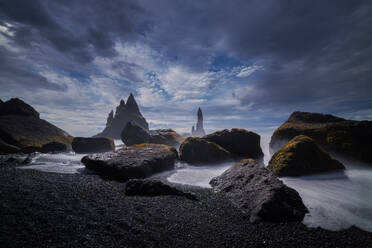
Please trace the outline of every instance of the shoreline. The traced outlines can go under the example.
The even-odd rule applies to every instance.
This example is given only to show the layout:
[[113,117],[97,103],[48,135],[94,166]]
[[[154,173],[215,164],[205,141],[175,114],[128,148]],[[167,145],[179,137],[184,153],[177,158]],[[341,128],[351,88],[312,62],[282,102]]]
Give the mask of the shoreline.
[[227,200],[212,193],[211,189],[194,186],[170,183],[166,179],[172,172],[166,172],[152,177],[183,190],[195,194],[199,200],[195,202],[179,196],[158,196],[154,197],[132,196],[124,196],[125,183],[106,180],[98,175],[84,174],[61,174],[19,169],[5,166],[0,166],[0,195],[2,202],[0,206],[1,219],[0,230],[0,247],[7,247],[192,247],[284,247],[368,247],[372,242],[372,233],[353,227],[339,231],[331,231],[319,228],[309,228],[301,223],[267,223],[251,224],[245,215],[237,209]]

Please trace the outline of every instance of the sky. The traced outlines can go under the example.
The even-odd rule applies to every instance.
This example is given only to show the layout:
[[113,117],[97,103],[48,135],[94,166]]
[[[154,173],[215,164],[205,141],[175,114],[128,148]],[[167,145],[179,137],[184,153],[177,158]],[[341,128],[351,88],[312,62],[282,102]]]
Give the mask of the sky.
[[190,132],[191,126],[195,125],[197,108],[201,107],[204,114],[204,125],[207,132],[233,127],[244,128],[261,133],[270,133],[295,111],[329,113],[350,119],[372,120],[372,1],[346,0],[240,0],[231,1],[219,0],[197,1],[173,0],[139,0],[135,1],[117,0],[0,0],[0,97],[3,101],[17,97],[32,105],[47,120],[75,136],[91,136],[101,131],[105,125],[108,113],[132,92],[151,128],[172,128],[180,132]]

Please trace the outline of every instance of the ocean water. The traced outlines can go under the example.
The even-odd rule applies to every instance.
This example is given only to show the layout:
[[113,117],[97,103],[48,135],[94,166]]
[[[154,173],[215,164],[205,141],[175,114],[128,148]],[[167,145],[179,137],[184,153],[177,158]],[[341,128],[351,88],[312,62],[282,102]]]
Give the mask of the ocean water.
[[[305,217],[303,223],[311,227],[320,227],[332,230],[340,230],[354,225],[362,229],[372,232],[372,166],[359,163],[341,158],[337,158],[347,167],[345,173],[333,173],[294,178],[280,178],[284,183],[298,191],[310,212]],[[178,162],[176,165],[176,170],[167,178],[170,182],[193,185],[201,187],[210,188],[209,182],[212,178],[221,174],[230,167],[233,163],[223,163],[219,165],[211,165],[197,166],[185,163]],[[21,167],[25,169],[34,169],[47,172],[64,173],[87,173],[84,166],[80,161],[85,154],[76,154],[70,151],[69,153],[49,154],[39,154],[34,157],[30,165]],[[269,145],[270,135],[261,135],[261,144],[264,154],[264,164],[268,164],[271,156],[269,150]],[[116,149],[123,147],[123,143],[119,140],[115,140]]]

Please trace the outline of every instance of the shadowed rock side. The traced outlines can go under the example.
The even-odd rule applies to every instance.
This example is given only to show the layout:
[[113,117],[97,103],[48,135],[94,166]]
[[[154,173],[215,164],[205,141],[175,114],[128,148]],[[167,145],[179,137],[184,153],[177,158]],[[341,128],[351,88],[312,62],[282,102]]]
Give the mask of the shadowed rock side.
[[59,152],[65,152],[69,149],[68,148],[65,144],[58,142],[51,142],[46,144],[41,147],[41,151],[42,153]]
[[122,132],[121,137],[121,141],[128,146],[136,144],[148,143],[152,143],[161,144],[177,147],[179,146],[184,138],[172,129],[147,130],[133,122],[128,122]]
[[115,151],[115,145],[113,140],[109,138],[91,138],[77,137],[73,139],[72,144],[72,149],[77,153],[97,153],[102,152]]
[[125,181],[129,179],[141,178],[145,178],[159,172],[174,169],[174,163],[178,156],[177,152],[173,147],[157,144],[141,144],[128,147],[115,152],[110,152],[99,154],[93,154],[82,158],[82,162],[88,169],[96,171],[105,176],[116,180]]
[[1,139],[0,140],[0,155],[10,154],[19,152],[21,150],[18,147],[8,144]]
[[141,196],[151,196],[172,195],[185,197],[188,199],[193,200],[197,200],[197,198],[194,194],[188,193],[178,189],[173,186],[168,185],[158,180],[146,180],[136,179],[132,179],[127,182],[125,193],[128,196],[132,196],[136,195]]
[[234,128],[230,130],[227,129],[215,132],[202,137],[203,139],[217,144],[221,146],[228,151],[234,155],[239,156],[243,156],[251,158],[258,158],[264,156],[260,146],[260,136],[253,132],[248,131],[243,129]]
[[115,115],[113,115],[113,111],[110,112],[108,116],[106,126],[104,130],[100,133],[93,137],[107,137],[115,139],[120,139],[122,131],[128,122],[134,122],[138,125],[147,130],[148,130],[148,124],[146,120],[141,113],[134,97],[131,93],[128,98],[126,103],[122,99],[119,105],[116,109]]
[[315,113],[299,112],[294,112],[285,123],[282,124],[272,135],[270,143],[270,148],[274,151],[279,149],[291,139],[298,135],[305,135],[315,140],[319,144],[326,149],[344,154],[369,163],[372,163],[372,121],[357,121],[347,120],[334,116]]
[[230,200],[237,207],[248,214],[251,222],[263,221],[276,222],[290,222],[294,221],[301,222],[304,216],[308,211],[304,205],[300,196],[295,190],[286,186],[267,169],[259,165],[254,159],[244,159],[237,163],[221,175],[212,179],[210,183],[216,193],[222,194]]
[[182,143],[179,150],[180,152],[180,160],[190,163],[217,163],[222,162],[231,158],[231,154],[221,146],[212,142],[207,141],[201,138],[195,137],[189,137]]
[[0,139],[2,139],[4,143],[20,148],[31,146],[39,147],[50,142],[59,142],[71,147],[71,142],[73,137],[61,129],[53,125],[46,121],[39,118],[39,113],[31,106],[19,99],[15,98],[0,105]]
[[324,151],[317,145],[313,139],[303,135],[299,135],[291,140],[283,147],[274,154],[269,162],[268,168],[272,171],[274,175],[282,177],[283,176],[300,176],[310,174],[327,172],[339,170],[344,170],[345,168],[342,163],[330,157],[330,155]]

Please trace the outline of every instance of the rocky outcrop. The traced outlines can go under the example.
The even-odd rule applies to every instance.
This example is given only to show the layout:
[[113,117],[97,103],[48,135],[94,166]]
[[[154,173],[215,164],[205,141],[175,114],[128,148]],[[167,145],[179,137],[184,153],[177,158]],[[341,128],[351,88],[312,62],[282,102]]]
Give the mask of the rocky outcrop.
[[58,142],[51,142],[46,144],[41,147],[41,152],[44,153],[61,152],[65,152],[69,149],[68,148],[65,144]]
[[217,144],[236,156],[242,156],[252,158],[259,158],[263,156],[263,153],[260,146],[260,136],[253,132],[248,131],[244,129],[234,128],[230,130],[226,129],[221,131],[217,131],[202,137],[203,139]]
[[147,130],[148,130],[148,124],[146,120],[142,115],[132,93],[128,98],[126,103],[122,99],[119,105],[116,109],[115,116],[112,110],[108,116],[106,126],[104,130],[100,133],[93,137],[107,137],[115,139],[120,139],[122,131],[126,125],[130,122],[134,122],[138,125]]
[[197,200],[196,196],[195,195],[190,193],[184,192],[176,188],[157,180],[146,180],[136,179],[132,179],[127,182],[125,193],[128,196],[162,196],[169,195],[180,196],[185,197],[191,200]]
[[197,121],[196,128],[192,127],[191,134],[193,136],[198,136],[200,137],[205,135],[205,133],[203,125],[203,116],[201,108],[199,106],[197,114]]
[[75,137],[72,142],[72,149],[77,153],[98,153],[102,152],[115,151],[115,145],[113,140],[109,138],[102,138],[104,137],[98,138],[93,138]]
[[82,162],[86,167],[88,169],[98,172],[106,177],[122,181],[125,181],[131,179],[145,178],[159,172],[174,169],[174,163],[178,156],[176,151],[173,147],[157,144],[148,144],[144,144],[136,145],[125,148],[115,152],[110,152],[98,154],[93,154],[82,158]]
[[121,137],[121,141],[128,146],[136,144],[147,143],[151,143],[162,144],[177,147],[179,146],[183,139],[183,137],[173,130],[171,129],[148,130],[140,126],[133,122],[129,122],[125,127],[122,132]]
[[231,153],[226,150],[222,147],[217,144],[208,141],[198,137],[189,137],[182,143],[179,150],[180,152],[180,160],[190,163],[216,163],[225,161],[231,158]]
[[268,167],[276,176],[299,176],[311,174],[328,172],[340,170],[344,170],[345,168],[342,163],[330,157],[330,155],[324,151],[317,145],[313,139],[303,135],[299,135],[294,138],[274,154],[269,162]]
[[303,203],[301,198],[297,191],[285,185],[267,169],[259,165],[254,159],[244,159],[237,163],[221,175],[211,180],[211,184],[215,192],[223,195],[227,198],[237,207],[249,215],[251,222],[263,221],[274,222],[301,222],[308,210]]
[[0,155],[3,155],[15,153],[19,152],[20,149],[18,147],[8,144],[2,140],[0,138]]
[[31,106],[19,99],[15,98],[0,105],[0,138],[7,144],[21,148],[28,146],[40,147],[45,144],[51,142],[60,142],[70,147],[73,137],[61,129],[44,120],[39,118],[39,113]]
[[270,148],[274,151],[279,149],[291,139],[298,135],[305,135],[313,139],[326,150],[332,151],[347,155],[372,164],[372,153],[370,152],[372,149],[372,121],[356,121],[348,120],[333,116],[315,113],[299,112],[294,112],[285,123],[282,124],[272,135],[270,143]]

